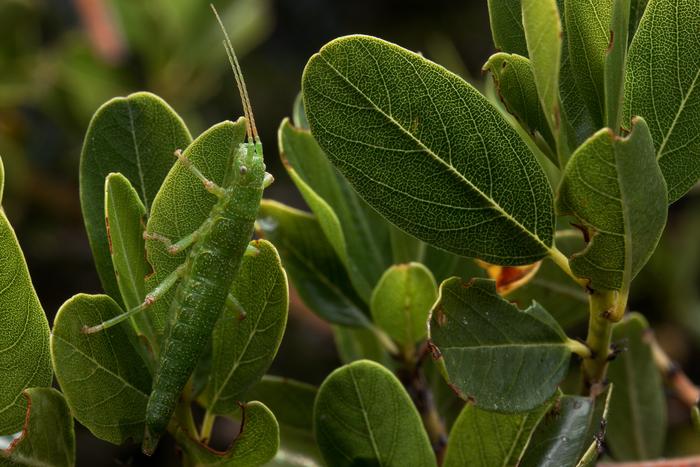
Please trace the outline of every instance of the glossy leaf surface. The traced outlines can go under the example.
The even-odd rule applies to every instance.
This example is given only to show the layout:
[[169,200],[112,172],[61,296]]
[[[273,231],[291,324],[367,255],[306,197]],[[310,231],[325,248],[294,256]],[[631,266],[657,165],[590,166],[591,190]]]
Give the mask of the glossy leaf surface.
[[700,137],[697,131],[697,123],[700,119],[700,29],[700,0],[649,0],[646,10],[629,48],[625,89],[624,122],[628,125],[634,116],[641,116],[649,123],[658,161],[667,183],[670,203],[676,201],[688,191],[700,178]]
[[84,220],[98,273],[105,291],[117,301],[121,300],[111,260],[104,218],[104,189],[105,177],[112,172],[121,172],[136,189],[148,213],[160,185],[175,160],[173,154],[176,149],[185,149],[192,140],[185,125],[177,114],[162,99],[152,94],[143,92],[110,100],[97,110],[87,130],[81,156],[80,169],[80,197]]
[[121,444],[129,439],[137,441],[143,437],[146,404],[151,391],[151,376],[147,365],[137,347],[133,332],[128,323],[123,323],[95,334],[87,335],[82,332],[84,326],[92,326],[124,312],[109,296],[79,294],[65,302],[59,310],[55,319],[51,341],[52,358],[58,382],[74,417],[97,437],[115,444]]
[[326,463],[333,466],[368,465],[397,466],[413,465],[418,466],[436,466],[435,458],[419,415],[405,390],[397,378],[382,366],[373,362],[362,360],[339,368],[329,375],[319,389],[314,411],[316,438]]
[[[0,384],[0,435],[10,435],[21,430],[25,419],[26,400],[21,393],[27,388],[49,386],[52,380],[52,374],[49,350],[49,328],[47,320],[33,286],[23,254],[14,231],[3,210],[0,206],[0,324],[0,367],[2,371],[2,384]],[[0,168],[0,193],[4,182]]]
[[520,464],[524,467],[547,467],[576,466],[594,441],[594,435],[601,432],[601,421],[604,415],[607,400],[605,395],[599,396],[595,403],[591,398],[579,396],[563,395],[555,404],[552,410],[545,416],[533,435],[529,446]]
[[287,279],[274,246],[265,240],[257,240],[250,243],[260,251],[257,255],[244,258],[231,292],[243,310],[226,309],[217,323],[212,337],[213,349],[209,385],[205,394],[209,411],[219,414],[230,414],[238,411],[238,403],[251,386],[259,381],[269,367],[277,352],[286,326],[288,307],[288,292]]
[[663,452],[667,426],[666,415],[666,403],[663,382],[653,359],[652,351],[648,342],[645,338],[646,333],[650,331],[648,324],[641,314],[634,313],[627,316],[625,320],[614,326],[612,342],[624,342],[625,350],[610,364],[608,372],[609,379],[615,386],[611,402],[607,440],[610,448],[616,460],[642,460],[659,458]]
[[553,218],[550,189],[544,173],[526,144],[498,111],[472,87],[454,74],[414,53],[379,39],[363,36],[348,36],[331,41],[308,61],[302,81],[306,109],[313,135],[330,159],[365,200],[391,222],[416,237],[440,248],[465,256],[477,257],[496,264],[525,264],[546,256],[552,240]]
[[572,257],[570,263],[573,272],[578,276],[589,280],[593,288],[613,290],[629,287],[630,282],[644,265],[655,249],[666,222],[667,210],[665,183],[655,158],[650,132],[644,120],[638,119],[630,136],[623,139],[618,138],[608,129],[600,130],[575,152],[566,169],[557,200],[557,206],[560,212],[574,214],[588,231],[590,241],[586,249]]
[[68,406],[62,394],[55,389],[48,388],[31,388],[26,390],[24,395],[28,403],[28,418],[20,436],[6,449],[0,449],[0,466],[11,465],[71,467],[75,464],[75,440],[72,417]]
[[498,295],[493,281],[481,279],[464,282],[456,277],[445,281],[440,287],[440,296],[430,316],[430,338],[434,347],[434,353],[440,356],[447,380],[463,399],[473,401],[478,407],[489,410],[505,412],[519,412],[531,410],[540,405],[554,394],[557,386],[566,374],[571,353],[567,345],[567,337],[553,318],[536,302],[523,312]]

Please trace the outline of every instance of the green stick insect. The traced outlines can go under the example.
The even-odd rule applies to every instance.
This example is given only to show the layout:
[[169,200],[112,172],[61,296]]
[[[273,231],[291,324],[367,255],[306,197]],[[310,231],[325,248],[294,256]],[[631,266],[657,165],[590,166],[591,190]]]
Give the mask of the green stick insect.
[[89,334],[109,328],[146,309],[160,298],[179,281],[174,298],[170,306],[170,318],[146,410],[145,431],[142,448],[147,455],[152,454],[167,428],[180,396],[208,342],[218,319],[228,300],[235,307],[237,302],[229,293],[245,254],[254,254],[258,251],[249,245],[263,191],[274,179],[265,170],[262,146],[257,132],[250,102],[240,66],[227,33],[219,16],[212,5],[214,13],[225,36],[224,44],[240,93],[247,122],[247,142],[241,144],[232,158],[222,187],[207,179],[179,150],[175,153],[180,163],[192,172],[217,199],[208,217],[196,231],[175,243],[156,233],[144,233],[144,238],[161,241],[167,245],[169,253],[176,254],[191,247],[185,262],[149,293],[142,304],[120,315],[93,327],[86,327],[82,331]]

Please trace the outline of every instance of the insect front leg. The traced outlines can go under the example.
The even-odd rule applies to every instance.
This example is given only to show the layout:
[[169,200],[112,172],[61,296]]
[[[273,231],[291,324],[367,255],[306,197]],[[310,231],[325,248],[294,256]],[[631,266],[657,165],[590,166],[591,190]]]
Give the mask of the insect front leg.
[[163,297],[177,282],[183,275],[185,271],[185,263],[170,274],[157,286],[149,293],[146,296],[143,302],[139,305],[121,314],[99,324],[91,327],[85,325],[82,329],[82,333],[87,334],[92,334],[107,329],[120,323],[126,320],[132,316],[148,308],[159,299]]
[[226,190],[207,178],[192,162],[189,158],[185,157],[180,149],[175,151],[175,155],[181,164],[203,183],[205,189],[219,198],[226,196]]

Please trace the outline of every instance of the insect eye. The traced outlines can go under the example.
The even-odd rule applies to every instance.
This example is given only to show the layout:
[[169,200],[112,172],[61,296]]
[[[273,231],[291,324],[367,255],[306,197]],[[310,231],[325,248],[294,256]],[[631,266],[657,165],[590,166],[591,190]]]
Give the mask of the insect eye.
[[239,171],[241,175],[245,175],[247,172],[247,167],[242,165],[239,170]]

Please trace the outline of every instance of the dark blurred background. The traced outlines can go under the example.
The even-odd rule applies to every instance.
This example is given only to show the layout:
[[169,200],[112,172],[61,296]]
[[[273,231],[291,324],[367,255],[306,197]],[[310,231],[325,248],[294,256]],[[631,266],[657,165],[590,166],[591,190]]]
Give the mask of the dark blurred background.
[[[220,40],[221,34],[205,0],[0,0],[0,150],[6,169],[6,191],[3,204],[24,249],[37,292],[50,320],[63,302],[77,292],[97,293],[101,290],[82,223],[78,194],[78,164],[83,137],[93,112],[109,98],[145,89],[161,96],[183,117],[194,137],[213,123],[236,118],[243,112]],[[279,162],[276,132],[282,118],[291,114],[292,104],[300,88],[301,73],[308,58],[326,42],[340,35],[359,33],[375,35],[420,52],[481,87],[481,66],[494,51],[490,36],[486,0],[469,1],[363,0],[344,1],[302,0],[215,0],[241,60],[270,169],[277,181],[265,194],[285,203],[303,208],[303,203]],[[668,228],[658,252],[637,280],[630,306],[648,315],[664,348],[685,367],[694,381],[700,381],[700,267],[700,197],[697,190],[673,206]],[[317,383],[339,363],[329,328],[294,300],[287,333],[272,373]],[[116,449],[91,437],[84,430],[80,433],[78,459],[85,465],[143,463],[132,447]],[[693,452],[700,449],[683,428],[669,438],[669,453]],[[671,403],[670,419],[684,422],[685,412]],[[163,465],[174,462],[173,458],[161,458]]]

